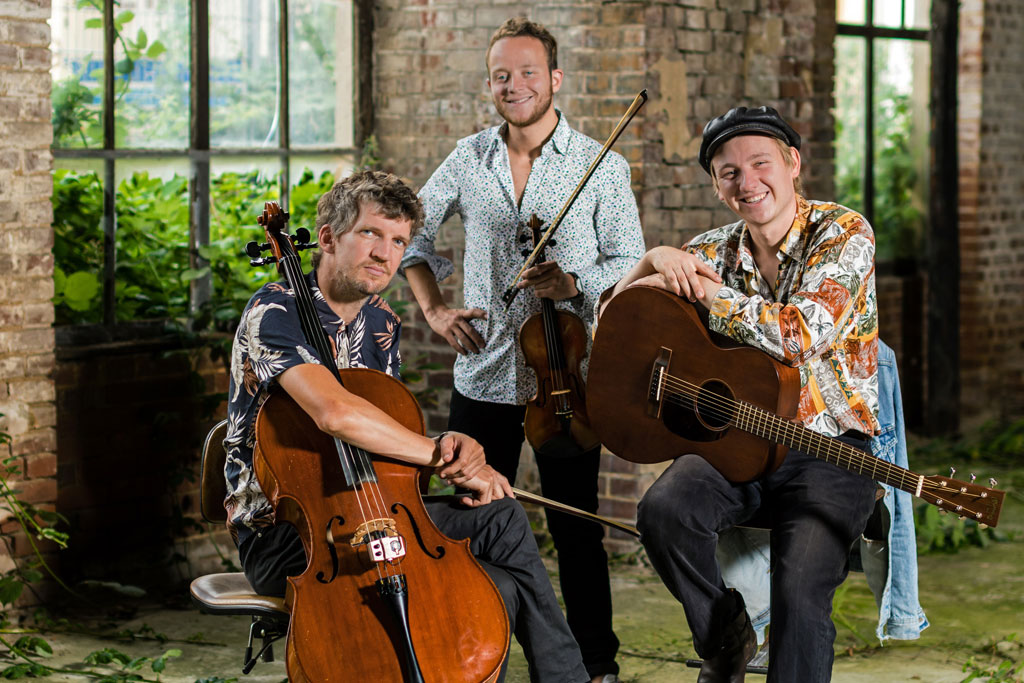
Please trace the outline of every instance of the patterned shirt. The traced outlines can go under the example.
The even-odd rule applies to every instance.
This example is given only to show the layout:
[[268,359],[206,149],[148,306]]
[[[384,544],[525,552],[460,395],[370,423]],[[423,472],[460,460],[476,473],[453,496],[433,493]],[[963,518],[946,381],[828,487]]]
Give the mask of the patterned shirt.
[[798,213],[778,252],[779,266],[776,283],[765,282],[757,268],[744,220],[695,237],[682,247],[708,263],[723,277],[723,285],[712,303],[709,325],[712,330],[760,349],[787,365],[798,367],[802,384],[797,418],[807,427],[826,436],[837,436],[851,429],[870,436],[878,432],[877,344],[878,340],[873,230],[860,214],[837,204],[810,201],[798,196]]
[[[224,446],[227,454],[225,472],[228,494],[225,504],[228,514],[228,526],[238,545],[258,529],[274,524],[273,511],[256,480],[252,467],[253,459],[255,421],[260,407],[277,387],[277,379],[285,370],[303,363],[320,363],[315,349],[307,343],[300,324],[293,291],[283,282],[266,284],[252,297],[243,312],[233,343],[229,385],[228,426]],[[398,349],[401,323],[398,317],[378,295],[371,296],[352,322],[346,325],[328,305],[317,285],[315,270],[305,275],[311,288],[318,316],[334,349],[338,368],[369,367],[397,377],[401,361]]]
[[[526,225],[533,213],[547,226],[554,220],[602,147],[599,143],[571,128],[560,112],[559,122],[533,165],[518,207],[502,125],[462,139],[419,193],[425,209],[425,223],[408,248],[401,267],[426,262],[439,282],[453,274],[453,263],[435,252],[434,243],[441,225],[455,213],[461,216],[465,231],[464,276],[464,306],[486,310],[487,319],[470,321],[487,343],[479,354],[458,355],[454,370],[455,388],[470,399],[523,406],[536,391],[536,378],[525,362],[517,340],[519,328],[529,316],[542,310],[540,300],[529,290],[521,290],[507,313],[501,297],[525,262],[522,250],[532,247],[531,231]],[[582,296],[556,303],[557,307],[580,315],[588,329],[593,321],[593,305],[602,291],[620,279],[645,253],[636,200],[630,188],[630,168],[622,156],[611,151],[594,173],[555,234],[555,245],[546,248],[546,260],[555,260],[565,272],[575,273]]]

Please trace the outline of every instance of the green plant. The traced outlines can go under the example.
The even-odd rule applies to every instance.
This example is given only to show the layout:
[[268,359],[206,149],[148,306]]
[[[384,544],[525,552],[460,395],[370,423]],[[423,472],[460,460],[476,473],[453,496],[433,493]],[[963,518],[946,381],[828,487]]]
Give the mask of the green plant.
[[974,656],[969,657],[962,667],[962,671],[969,674],[960,683],[966,683],[982,677],[989,683],[1024,683],[1024,644],[1018,638],[1015,632],[1003,638],[998,640],[994,639],[981,650],[984,654],[997,657],[1000,661],[993,665],[979,663]]
[[944,514],[936,507],[927,503],[920,503],[915,509],[915,517],[918,551],[922,554],[937,552],[954,553],[968,546],[986,547],[990,542],[1004,542],[1012,539],[1011,534],[989,527],[985,527],[972,520],[962,519],[952,514]]

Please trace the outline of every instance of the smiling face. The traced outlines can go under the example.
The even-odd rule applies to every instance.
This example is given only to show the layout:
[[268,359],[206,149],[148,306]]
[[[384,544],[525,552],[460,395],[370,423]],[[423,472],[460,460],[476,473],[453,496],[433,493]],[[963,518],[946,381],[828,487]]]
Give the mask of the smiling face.
[[494,43],[489,54],[489,73],[488,84],[498,113],[512,126],[527,127],[541,120],[547,115],[553,115],[552,95],[559,90],[563,74],[560,69],[549,70],[547,52],[540,40],[529,36],[518,36],[501,39]]
[[758,135],[741,135],[724,142],[710,162],[716,183],[718,197],[739,217],[745,221],[750,229],[764,237],[769,244],[775,244],[783,238],[791,226],[796,210],[796,194],[794,183],[800,172],[800,155],[796,149],[787,146],[788,158],[774,138]]
[[329,225],[321,226],[318,236],[323,255],[318,266],[318,279],[328,299],[340,303],[360,302],[368,296],[383,291],[391,281],[410,241],[412,222],[404,218],[389,218],[379,213],[376,205],[363,203],[351,229],[335,237]]

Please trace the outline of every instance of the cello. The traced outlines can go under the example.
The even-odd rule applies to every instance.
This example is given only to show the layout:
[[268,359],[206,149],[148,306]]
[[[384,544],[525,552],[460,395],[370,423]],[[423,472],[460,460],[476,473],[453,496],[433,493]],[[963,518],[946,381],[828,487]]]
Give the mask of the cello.
[[[404,683],[478,683],[496,680],[507,651],[510,630],[503,601],[495,585],[469,551],[469,540],[455,541],[442,535],[428,516],[421,497],[421,468],[374,455],[319,430],[313,420],[283,391],[272,395],[261,407],[255,425],[254,472],[279,521],[292,524],[299,533],[308,563],[301,575],[289,578],[286,600],[290,610],[286,662],[290,681],[400,681]],[[288,215],[269,202],[258,221],[265,231],[267,243],[246,246],[254,265],[276,263],[294,292],[298,314],[307,340],[345,389],[375,404],[408,429],[424,434],[424,419],[414,397],[398,380],[370,368],[337,369],[331,343],[319,322],[312,293],[302,273],[298,250],[314,247],[305,228],[290,236],[284,230]],[[448,617],[451,597],[457,598],[460,612],[473,617],[457,620]],[[273,256],[259,258],[268,249]]]

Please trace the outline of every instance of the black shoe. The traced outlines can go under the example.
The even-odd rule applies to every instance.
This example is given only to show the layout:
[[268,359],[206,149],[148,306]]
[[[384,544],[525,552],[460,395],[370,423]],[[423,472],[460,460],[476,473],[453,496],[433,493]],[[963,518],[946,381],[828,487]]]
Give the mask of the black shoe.
[[742,610],[729,625],[721,648],[715,656],[703,659],[697,683],[743,683],[745,677],[747,663],[757,651],[757,639],[746,611]]

